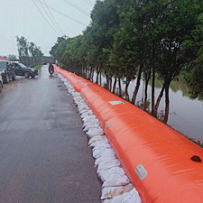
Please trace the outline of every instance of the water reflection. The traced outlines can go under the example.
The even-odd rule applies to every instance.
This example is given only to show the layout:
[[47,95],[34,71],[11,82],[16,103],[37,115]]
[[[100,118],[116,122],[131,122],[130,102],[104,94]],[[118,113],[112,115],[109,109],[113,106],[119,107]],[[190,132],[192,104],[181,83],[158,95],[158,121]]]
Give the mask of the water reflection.
[[[170,107],[169,116],[167,124],[176,130],[191,138],[198,140],[203,141],[203,133],[202,135],[203,129],[202,119],[203,111],[203,101],[199,99],[192,100],[189,96],[189,91],[188,87],[184,83],[182,78],[178,78],[180,79],[171,83],[169,94],[170,96]],[[150,101],[151,97],[151,88],[150,83],[148,89],[147,96],[148,100],[145,106],[144,97],[145,96],[144,89],[144,81],[141,81],[139,91],[137,96],[136,105],[141,108],[146,109],[147,113],[151,111]],[[122,90],[122,95],[125,99],[129,96],[130,100],[133,94],[134,88],[136,84],[136,80],[132,80],[128,88],[128,95],[126,95],[125,91],[125,84],[123,83],[121,84]],[[163,97],[160,103],[159,109],[157,117],[162,121],[164,116],[165,102],[165,98]],[[161,90],[163,82],[160,80],[156,80],[155,89],[155,100],[156,100]],[[101,84],[105,84],[106,81],[104,76],[102,76]],[[118,83],[116,86],[116,93],[118,96]],[[112,85],[114,82],[114,77],[112,80]]]

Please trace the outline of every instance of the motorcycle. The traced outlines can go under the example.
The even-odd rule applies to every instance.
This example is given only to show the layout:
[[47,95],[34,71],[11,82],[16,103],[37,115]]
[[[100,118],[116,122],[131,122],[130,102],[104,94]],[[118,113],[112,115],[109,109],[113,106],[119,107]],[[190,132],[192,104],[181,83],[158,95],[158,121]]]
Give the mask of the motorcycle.
[[52,67],[49,67],[49,72],[51,76],[54,72],[54,67],[50,66]]

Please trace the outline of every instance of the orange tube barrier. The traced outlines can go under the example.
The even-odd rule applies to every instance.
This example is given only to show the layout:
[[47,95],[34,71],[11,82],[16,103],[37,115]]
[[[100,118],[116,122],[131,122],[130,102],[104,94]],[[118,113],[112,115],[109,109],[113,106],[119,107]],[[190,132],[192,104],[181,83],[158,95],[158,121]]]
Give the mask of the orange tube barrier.
[[[200,160],[203,159],[203,149],[198,146],[174,130],[165,125],[135,106],[109,92],[100,86],[75,75],[71,75],[71,84],[75,84],[77,89],[82,95],[99,120],[102,126],[126,173],[135,187],[138,191],[142,199],[143,203],[198,203],[203,202],[203,162]],[[63,72],[65,71],[58,68],[57,71]],[[74,82],[74,77],[77,82]]]

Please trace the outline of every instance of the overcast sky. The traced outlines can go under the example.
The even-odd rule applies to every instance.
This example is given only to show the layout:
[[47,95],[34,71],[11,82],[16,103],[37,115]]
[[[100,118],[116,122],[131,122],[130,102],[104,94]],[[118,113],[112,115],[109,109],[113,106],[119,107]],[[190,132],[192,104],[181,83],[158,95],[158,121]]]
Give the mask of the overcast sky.
[[83,33],[81,32],[91,23],[90,14],[94,6],[96,0],[0,0],[1,4],[0,9],[0,17],[1,21],[0,32],[0,56],[6,56],[10,54],[18,55],[16,39],[16,36],[22,36],[26,38],[29,42],[34,42],[38,46],[40,46],[42,51],[45,55],[49,55],[49,51],[56,41],[59,36],[65,35],[69,37],[73,37]]

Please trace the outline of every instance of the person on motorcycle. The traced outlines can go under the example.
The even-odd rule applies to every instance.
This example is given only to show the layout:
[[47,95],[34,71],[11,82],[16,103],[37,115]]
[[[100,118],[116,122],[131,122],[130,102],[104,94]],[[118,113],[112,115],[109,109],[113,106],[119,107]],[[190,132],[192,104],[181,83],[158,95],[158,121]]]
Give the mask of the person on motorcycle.
[[49,63],[49,73],[52,74],[54,73],[54,67],[52,63]]

